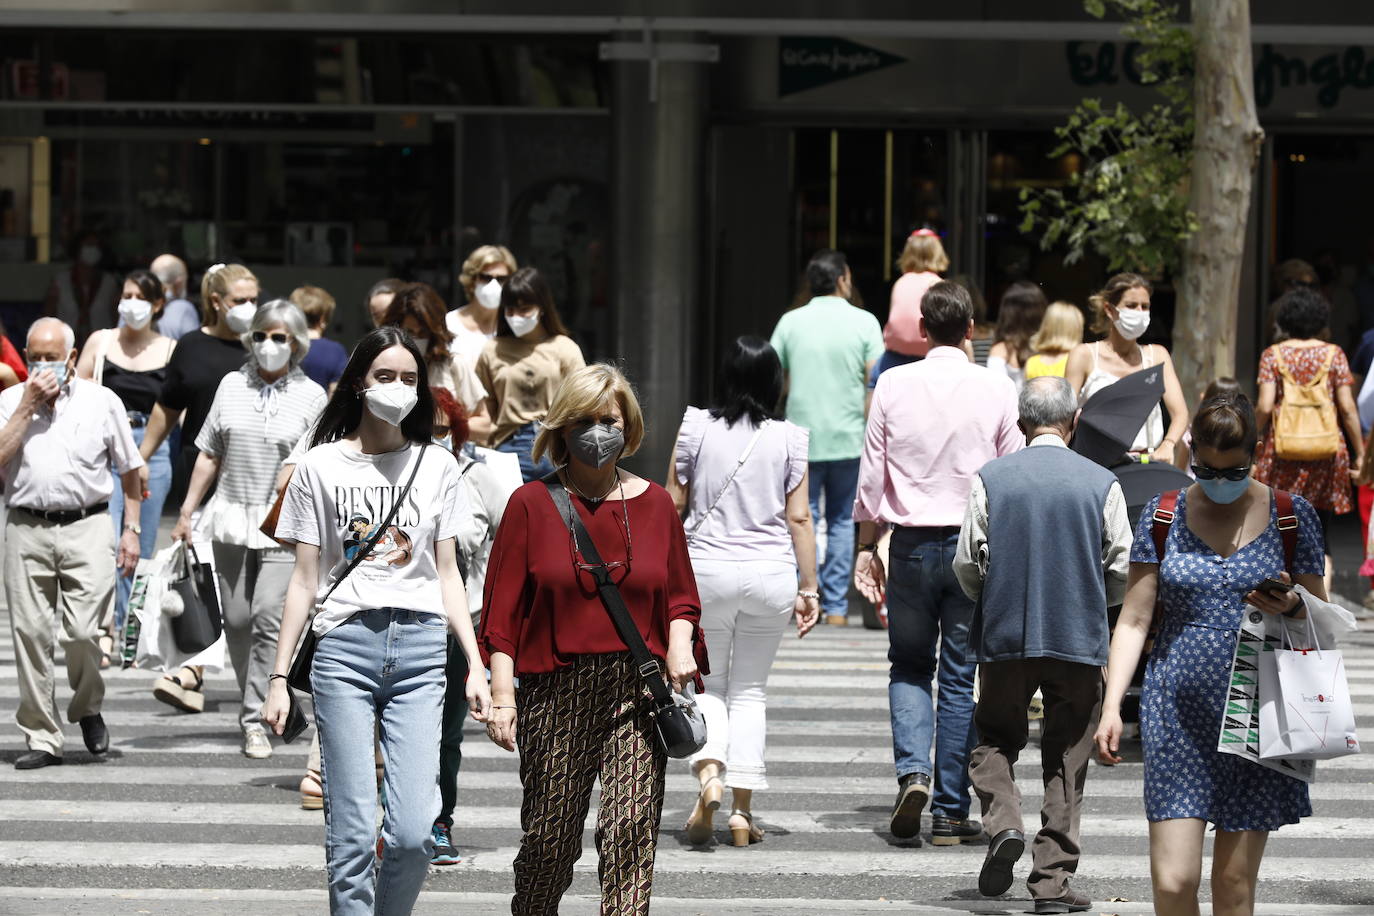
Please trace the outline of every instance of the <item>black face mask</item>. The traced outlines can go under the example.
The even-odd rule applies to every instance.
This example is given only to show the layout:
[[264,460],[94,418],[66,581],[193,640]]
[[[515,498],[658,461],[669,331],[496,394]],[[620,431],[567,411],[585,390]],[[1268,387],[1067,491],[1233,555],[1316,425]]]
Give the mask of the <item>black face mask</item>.
[[567,444],[570,455],[584,464],[600,469],[617,458],[624,449],[625,444],[623,431],[616,427],[598,423],[587,422],[574,427],[567,440]]

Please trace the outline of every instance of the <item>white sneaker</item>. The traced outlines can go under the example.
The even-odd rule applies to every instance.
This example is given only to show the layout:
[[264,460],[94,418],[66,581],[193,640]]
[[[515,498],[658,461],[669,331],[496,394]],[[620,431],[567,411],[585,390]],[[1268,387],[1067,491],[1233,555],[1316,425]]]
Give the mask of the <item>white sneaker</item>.
[[256,759],[263,759],[270,758],[273,752],[272,747],[264,731],[260,729],[244,729],[242,751],[245,757]]

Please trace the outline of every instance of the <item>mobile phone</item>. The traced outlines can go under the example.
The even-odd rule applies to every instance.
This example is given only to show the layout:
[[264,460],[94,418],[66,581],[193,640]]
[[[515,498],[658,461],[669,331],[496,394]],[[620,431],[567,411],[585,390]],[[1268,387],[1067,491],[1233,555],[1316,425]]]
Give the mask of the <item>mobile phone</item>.
[[287,744],[291,743],[301,735],[309,725],[309,721],[304,714],[294,692],[288,688],[288,696],[289,704],[287,718],[283,729],[282,738]]
[[1292,583],[1287,583],[1271,578],[1266,578],[1257,586],[1257,590],[1271,592],[1281,594],[1291,591],[1293,587]]

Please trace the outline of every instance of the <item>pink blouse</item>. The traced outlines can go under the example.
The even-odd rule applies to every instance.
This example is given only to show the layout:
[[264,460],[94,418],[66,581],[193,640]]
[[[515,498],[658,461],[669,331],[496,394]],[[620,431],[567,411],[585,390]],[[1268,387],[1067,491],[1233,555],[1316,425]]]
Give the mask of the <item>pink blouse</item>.
[[893,285],[890,297],[889,317],[883,333],[885,346],[888,350],[908,356],[926,356],[930,346],[927,338],[920,334],[918,322],[921,316],[921,302],[927,290],[942,279],[937,273],[926,271],[904,273]]

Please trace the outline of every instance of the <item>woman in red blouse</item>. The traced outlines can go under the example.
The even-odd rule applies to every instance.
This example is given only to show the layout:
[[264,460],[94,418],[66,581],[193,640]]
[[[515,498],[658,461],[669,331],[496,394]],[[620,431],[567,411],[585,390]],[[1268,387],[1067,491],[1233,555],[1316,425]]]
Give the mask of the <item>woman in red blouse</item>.
[[[514,862],[514,914],[557,916],[560,898],[572,881],[593,782],[600,777],[601,793],[597,832],[604,913],[647,915],[667,760],[655,734],[649,694],[597,591],[588,560],[575,548],[568,520],[560,515],[542,481],[531,481],[511,495],[489,558],[479,644],[492,674],[493,709],[487,735],[502,748],[520,751],[522,846]],[[708,670],[699,627],[700,605],[680,518],[666,490],[617,466],[617,459],[633,454],[643,439],[643,416],[628,381],[616,368],[599,363],[570,373],[556,393],[533,449],[534,461],[549,456],[602,560],[610,569],[650,651],[665,663],[667,678],[679,692]]]

